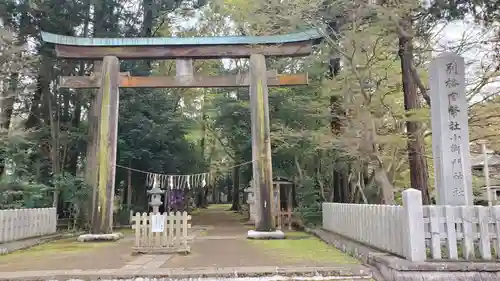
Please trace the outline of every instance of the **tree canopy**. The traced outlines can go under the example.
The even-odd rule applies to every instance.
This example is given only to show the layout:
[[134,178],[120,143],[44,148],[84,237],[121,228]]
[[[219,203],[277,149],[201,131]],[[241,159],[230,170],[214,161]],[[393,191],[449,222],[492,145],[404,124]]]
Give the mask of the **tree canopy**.
[[[401,191],[415,184],[407,149],[419,144],[427,181],[422,189],[429,190],[429,201],[434,199],[434,190],[427,68],[432,56],[445,50],[452,50],[466,57],[468,72],[469,119],[472,153],[478,153],[477,141],[486,139],[491,150],[500,151],[498,113],[499,101],[495,84],[498,71],[498,4],[493,1],[435,1],[430,5],[416,1],[354,1],[336,0],[308,1],[216,0],[212,1],[162,0],[42,1],[8,0],[0,4],[0,148],[0,208],[49,206],[57,202],[60,213],[84,222],[88,218],[92,189],[84,180],[87,161],[88,133],[88,113],[95,90],[70,90],[57,88],[58,76],[91,75],[94,62],[56,59],[51,45],[41,41],[40,31],[73,36],[98,37],[141,37],[258,35],[279,34],[313,27],[324,31],[325,38],[312,55],[304,58],[267,59],[267,67],[282,73],[309,72],[309,86],[272,88],[269,92],[274,175],[291,179],[297,186],[299,206],[296,211],[306,222],[319,222],[321,202],[399,203]],[[167,174],[188,174],[211,172],[214,176],[209,184],[210,190],[218,187],[229,195],[235,209],[241,208],[240,196],[252,177],[251,165],[232,166],[252,161],[249,98],[249,89],[120,89],[120,98],[116,184],[117,212],[126,213],[129,208],[139,211],[147,208],[145,174],[124,168]],[[195,60],[196,74],[221,75],[242,72],[249,68],[247,59]],[[175,61],[121,61],[121,70],[136,75],[175,75]],[[447,39],[446,48],[440,48],[446,28],[459,23],[478,32],[473,36],[465,32],[459,38]],[[416,91],[405,92],[401,51],[408,52],[409,85]],[[401,49],[401,39],[411,39],[411,49]],[[482,186],[481,177],[475,177],[475,188]],[[53,203],[53,192],[57,191],[62,195]],[[415,102],[408,108],[408,96]]]

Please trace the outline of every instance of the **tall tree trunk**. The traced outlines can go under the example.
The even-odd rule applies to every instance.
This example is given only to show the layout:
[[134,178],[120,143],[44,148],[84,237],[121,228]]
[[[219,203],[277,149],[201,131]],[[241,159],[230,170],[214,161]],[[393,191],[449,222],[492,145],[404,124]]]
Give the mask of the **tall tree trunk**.
[[[92,199],[92,216],[91,231],[94,233],[98,233],[102,232],[99,215],[98,188],[98,175],[94,168],[100,164],[97,158],[98,152],[99,121],[98,120],[100,110],[97,95],[94,91],[95,96],[92,100],[88,116],[89,122],[89,131],[87,151],[87,163],[85,173],[85,177],[87,184],[93,188]],[[93,33],[94,37],[103,37],[116,35],[115,29],[117,24],[116,14],[114,10],[115,6],[113,1],[91,1],[94,11],[93,20],[94,24],[93,29]],[[102,61],[94,61],[94,73],[100,73],[102,64]]]
[[[1,91],[1,98],[0,127],[1,130],[8,134],[11,122],[12,115],[13,111],[13,106],[15,98],[15,94],[17,90],[17,86],[19,77],[19,74],[15,73],[16,74],[11,74],[9,83],[7,88]],[[6,147],[1,148],[0,161],[0,177],[3,177],[7,158],[7,151]]]
[[[204,112],[205,106],[204,108],[205,103],[205,99],[203,102],[202,109],[203,114],[202,119],[202,137],[200,142],[201,154],[200,156],[203,161],[203,166],[205,163],[205,157],[206,135],[206,124],[207,116]],[[206,205],[206,199],[207,193],[206,191],[208,188],[209,183],[207,181],[206,186],[203,187],[197,186],[197,197],[198,199],[197,206],[202,208],[207,206]]]
[[40,108],[42,93],[42,84],[41,77],[42,76],[38,75],[37,80],[37,86],[32,99],[31,98],[31,103],[28,118],[26,119],[25,126],[26,129],[31,129],[37,127],[40,123],[39,124],[40,118]]
[[[129,168],[127,171],[127,199],[126,206],[127,204],[127,209],[130,210],[132,209],[132,172]],[[129,159],[129,167],[131,167],[132,163],[131,159]]]
[[[59,124],[59,115],[58,100],[50,90],[50,87],[43,92],[43,107],[45,111],[44,116],[45,123],[49,126],[50,130],[51,143],[50,144],[50,156],[52,172],[53,177],[61,173],[60,151],[59,132],[60,127]],[[50,68],[51,69],[50,61],[45,57],[42,61],[41,72],[42,70],[42,78],[49,87],[51,74]],[[53,205],[57,210],[59,198],[59,192],[57,184],[53,194]]]
[[232,203],[231,210],[235,211],[239,211],[241,209],[240,202],[240,191],[239,187],[240,183],[240,166],[237,166],[233,168],[233,186]]
[[[15,101],[16,94],[19,89],[18,88],[20,76],[18,72],[14,73],[10,73],[10,78],[8,82],[6,89],[0,89],[1,93],[0,112],[0,129],[8,133],[10,128],[13,110],[13,106]],[[7,152],[4,146],[0,155],[0,177],[4,175],[6,160],[7,156]],[[20,46],[24,45],[26,42],[26,30],[21,27],[19,31],[18,37],[15,43]],[[26,20],[28,17],[27,13],[23,9],[20,20],[20,24],[26,24]],[[18,55],[19,57],[23,54],[19,53]]]
[[[153,23],[154,19],[153,14],[153,8],[154,0],[143,0],[143,36],[147,38],[152,37],[153,35]],[[150,74],[152,68],[150,60],[146,60],[144,61],[145,65],[145,74],[148,75]]]
[[[74,111],[72,118],[72,125],[74,129],[78,129],[80,125],[81,112],[82,106],[81,91],[79,91],[73,95]],[[71,150],[68,168],[69,172],[76,176],[77,170],[77,166],[78,160],[80,153],[77,140],[73,145]],[[89,28],[91,5],[90,0],[86,0],[87,10],[85,14],[83,32],[83,37],[88,37],[89,32]],[[81,61],[79,65],[79,69],[78,76],[85,76],[85,62]]]
[[[332,172],[333,176],[333,185],[332,198],[334,202],[348,203],[348,177],[349,171],[346,169],[337,167],[344,163],[339,163]],[[341,116],[345,116],[345,112],[342,107],[341,98],[337,96],[330,96],[330,110],[331,114],[330,127],[332,134],[337,135],[341,133],[342,129],[342,121]],[[339,54],[332,48],[330,55],[329,62],[329,68],[327,77],[331,79],[339,75],[341,68],[341,62]],[[337,18],[331,18],[328,24],[328,35],[332,38],[336,38],[336,33],[338,32],[340,25]]]
[[[233,200],[233,196],[234,182],[232,183],[231,184],[227,186],[227,192],[226,201],[224,203],[232,202]],[[229,178],[227,176],[226,178],[226,182],[229,182]]]
[[[410,170],[411,187],[422,192],[422,200],[425,205],[430,204],[430,198],[428,188],[428,169],[425,157],[425,151],[424,140],[421,129],[421,123],[414,121],[406,121],[408,137],[408,155]],[[405,110],[409,114],[414,110],[421,108],[420,102],[417,93],[417,86],[412,76],[411,68],[413,63],[413,44],[412,39],[400,34],[399,41],[399,55],[401,63]],[[411,33],[411,27],[412,23],[409,16],[401,22],[401,26],[405,29],[407,33]]]
[[11,74],[7,89],[2,92],[1,109],[0,116],[0,128],[4,130],[9,130],[11,122],[11,119],[13,111],[13,106],[15,99],[15,94],[18,89],[18,84],[19,76],[18,72],[13,74]]
[[[218,203],[219,197],[219,193],[216,182],[214,178],[215,177],[210,177],[208,182],[207,183],[207,193],[209,188],[212,192],[212,203]],[[208,162],[209,169],[209,173],[212,174],[212,161],[213,157],[212,157],[215,152],[216,148],[216,144],[215,141],[211,141],[213,142],[210,142],[210,147],[208,159],[207,164]],[[208,203],[207,201],[207,205],[208,207]]]

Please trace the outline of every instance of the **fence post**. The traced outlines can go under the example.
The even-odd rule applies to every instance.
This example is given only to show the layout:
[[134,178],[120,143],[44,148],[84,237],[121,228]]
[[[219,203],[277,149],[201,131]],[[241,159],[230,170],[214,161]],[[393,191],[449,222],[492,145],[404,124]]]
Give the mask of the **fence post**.
[[423,262],[426,258],[425,235],[423,215],[422,196],[421,191],[414,189],[408,189],[402,192],[403,197],[404,219],[404,225],[406,233],[405,238],[405,255],[406,259],[412,262]]
[[6,214],[5,211],[0,210],[0,243],[5,242],[6,240],[6,234],[7,224],[6,215],[3,214]]
[[52,222],[51,233],[56,233],[57,231],[57,225],[58,217],[57,208],[53,208],[52,220],[53,220]]

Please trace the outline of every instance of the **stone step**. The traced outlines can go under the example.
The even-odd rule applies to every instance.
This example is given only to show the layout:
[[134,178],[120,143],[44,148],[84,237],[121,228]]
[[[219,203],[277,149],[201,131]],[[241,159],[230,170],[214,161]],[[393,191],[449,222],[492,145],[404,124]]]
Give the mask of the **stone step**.
[[184,278],[180,277],[145,277],[137,276],[129,278],[116,278],[112,277],[108,278],[99,278],[75,277],[67,278],[61,277],[57,278],[43,279],[24,278],[8,279],[11,280],[27,281],[38,280],[63,281],[87,281],[91,280],[108,281],[159,281],[300,281],[305,281],[309,280],[320,281],[358,281],[375,280],[370,276],[354,276],[350,277],[334,276],[287,276],[276,275],[272,276],[252,277],[196,277],[198,278],[188,277]]
[[263,266],[259,267],[203,268],[181,268],[169,269],[163,268],[153,269],[149,268],[129,269],[124,268],[118,269],[94,270],[62,270],[40,271],[8,272],[0,272],[0,280],[18,281],[47,280],[57,281],[62,280],[119,280],[150,281],[154,280],[158,281],[163,280],[232,280],[250,281],[265,280],[370,280],[372,275],[369,269],[365,267],[302,267],[298,266],[292,267],[284,267]]

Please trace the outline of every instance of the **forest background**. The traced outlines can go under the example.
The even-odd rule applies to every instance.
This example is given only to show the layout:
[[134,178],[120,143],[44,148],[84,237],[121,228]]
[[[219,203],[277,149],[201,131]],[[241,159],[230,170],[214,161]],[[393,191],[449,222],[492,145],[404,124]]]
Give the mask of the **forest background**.
[[[45,207],[56,204],[60,214],[85,228],[93,187],[86,184],[87,116],[94,90],[59,90],[57,76],[91,75],[93,62],[56,60],[51,46],[41,41],[40,31],[72,36],[97,37],[168,37],[281,34],[318,27],[326,36],[312,56],[296,59],[268,59],[268,68],[284,73],[309,72],[309,86],[269,89],[274,175],[287,178],[295,183],[299,205],[294,212],[305,222],[313,224],[321,220],[321,201],[398,204],[402,190],[412,187],[423,191],[425,203],[433,203],[434,189],[427,68],[432,57],[444,51],[452,51],[465,56],[467,67],[467,90],[472,157],[479,153],[478,140],[486,140],[490,149],[500,152],[500,103],[497,80],[500,65],[499,8],[496,1],[472,0],[423,2],[407,0],[394,1],[300,0],[98,0],[3,0],[0,9],[0,209]],[[121,89],[117,165],[156,173],[173,174],[213,173],[207,188],[226,192],[236,211],[241,208],[243,190],[251,179],[251,165],[233,166],[251,160],[249,89]],[[116,177],[117,212],[119,218],[127,219],[129,210],[142,211],[147,208],[146,175],[118,167]],[[121,70],[136,75],[175,75],[175,61],[122,61]],[[220,75],[245,71],[249,62],[243,59],[195,61],[196,73],[207,75]],[[479,195],[483,180],[477,173],[474,179],[475,193]],[[54,203],[54,193],[60,194]]]

